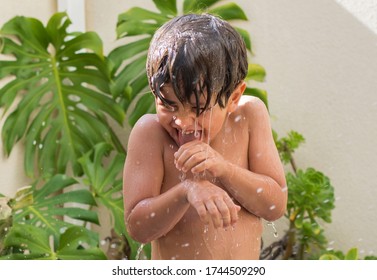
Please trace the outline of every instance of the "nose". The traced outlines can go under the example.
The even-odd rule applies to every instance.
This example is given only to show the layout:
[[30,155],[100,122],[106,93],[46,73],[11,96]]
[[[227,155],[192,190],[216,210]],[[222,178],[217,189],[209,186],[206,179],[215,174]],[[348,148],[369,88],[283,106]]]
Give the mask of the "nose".
[[183,130],[185,130],[189,128],[194,126],[195,122],[196,114],[194,113],[185,111],[185,112],[180,113],[173,117],[174,123]]

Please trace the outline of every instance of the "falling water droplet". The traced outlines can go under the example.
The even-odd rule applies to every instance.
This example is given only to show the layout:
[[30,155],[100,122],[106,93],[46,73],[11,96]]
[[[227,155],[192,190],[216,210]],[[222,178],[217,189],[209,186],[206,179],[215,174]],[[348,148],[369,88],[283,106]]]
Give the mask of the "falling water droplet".
[[144,244],[140,244],[140,245],[137,251],[135,259],[138,260],[140,259],[140,256],[144,246],[146,245]]
[[269,222],[266,224],[272,227],[274,232],[273,233],[274,237],[277,238],[278,237],[278,233],[276,229],[275,224],[273,222]]

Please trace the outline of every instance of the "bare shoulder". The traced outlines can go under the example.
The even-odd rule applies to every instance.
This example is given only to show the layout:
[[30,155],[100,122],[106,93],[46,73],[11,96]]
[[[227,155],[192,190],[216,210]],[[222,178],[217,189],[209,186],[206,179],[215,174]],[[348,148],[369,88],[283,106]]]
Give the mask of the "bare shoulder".
[[250,121],[262,118],[268,118],[269,116],[266,106],[262,100],[256,97],[252,96],[247,96],[245,95],[241,97],[241,98],[238,105],[238,109],[242,115],[244,115]]
[[129,141],[129,145],[133,146],[144,145],[149,144],[154,146],[159,143],[163,133],[162,128],[160,124],[156,115],[154,114],[146,114],[141,117],[135,124],[131,131]]

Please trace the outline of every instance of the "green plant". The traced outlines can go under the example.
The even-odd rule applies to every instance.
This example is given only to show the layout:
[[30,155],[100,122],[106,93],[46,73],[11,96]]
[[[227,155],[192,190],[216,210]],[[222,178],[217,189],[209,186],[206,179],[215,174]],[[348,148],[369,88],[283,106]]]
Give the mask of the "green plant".
[[281,159],[284,164],[289,164],[293,172],[287,172],[286,176],[288,188],[288,199],[286,216],[289,221],[289,227],[285,235],[279,241],[275,242],[262,251],[262,257],[265,258],[275,259],[279,257],[285,259],[307,259],[311,254],[315,254],[317,250],[325,250],[327,241],[324,235],[324,231],[321,225],[322,222],[331,223],[331,212],[334,207],[334,189],[328,177],[313,168],[307,168],[305,171],[297,168],[293,155],[295,151],[305,140],[303,136],[297,132],[291,130],[286,137],[278,138],[277,132],[274,132],[274,137]]
[[[0,32],[0,51],[5,58],[0,59],[0,78],[5,84],[0,90],[0,104],[5,120],[2,130],[2,139],[7,156],[18,142],[25,144],[24,171],[33,184],[19,189],[14,198],[0,197],[0,259],[102,259],[107,257],[100,248],[98,235],[90,225],[100,225],[96,206],[107,208],[113,228],[108,239],[120,248],[117,253],[119,258],[135,258],[139,244],[128,237],[123,220],[122,183],[122,168],[126,153],[121,140],[112,126],[125,126],[125,121],[132,126],[141,115],[154,110],[153,96],[148,93],[148,85],[145,70],[146,53],[151,37],[157,28],[177,14],[176,0],[154,0],[158,13],[135,7],[119,16],[117,27],[118,38],[138,36],[143,37],[115,49],[105,57],[101,40],[95,32],[67,32],[71,22],[66,13],[58,13],[52,16],[45,27],[38,19],[17,16],[5,23]],[[221,0],[186,0],[183,4],[183,13],[204,11],[217,14],[228,20],[238,19],[247,20],[243,10],[234,3],[223,4]],[[250,64],[248,78],[260,81],[264,79],[265,71],[260,65]],[[245,92],[259,97],[267,103],[266,92],[255,88],[248,88]],[[238,29],[244,37],[251,55],[251,41],[246,31]],[[149,254],[146,245],[145,255]]]

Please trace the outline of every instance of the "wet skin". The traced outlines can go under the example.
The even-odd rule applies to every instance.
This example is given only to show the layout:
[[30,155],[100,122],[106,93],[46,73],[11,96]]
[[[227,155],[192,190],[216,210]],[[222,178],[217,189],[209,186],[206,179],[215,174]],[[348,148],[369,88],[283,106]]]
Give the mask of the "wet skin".
[[284,174],[272,137],[267,110],[261,100],[251,97],[241,97],[244,87],[242,85],[235,90],[225,109],[216,105],[196,119],[194,103],[180,104],[169,87],[164,92],[164,97],[174,102],[176,106],[171,108],[156,100],[157,115],[145,115],[135,126],[130,137],[124,175],[125,216],[128,230],[133,238],[143,243],[152,242],[152,259],[255,259],[259,258],[260,240],[262,232],[261,217],[268,220],[275,220],[284,213],[287,197]]

